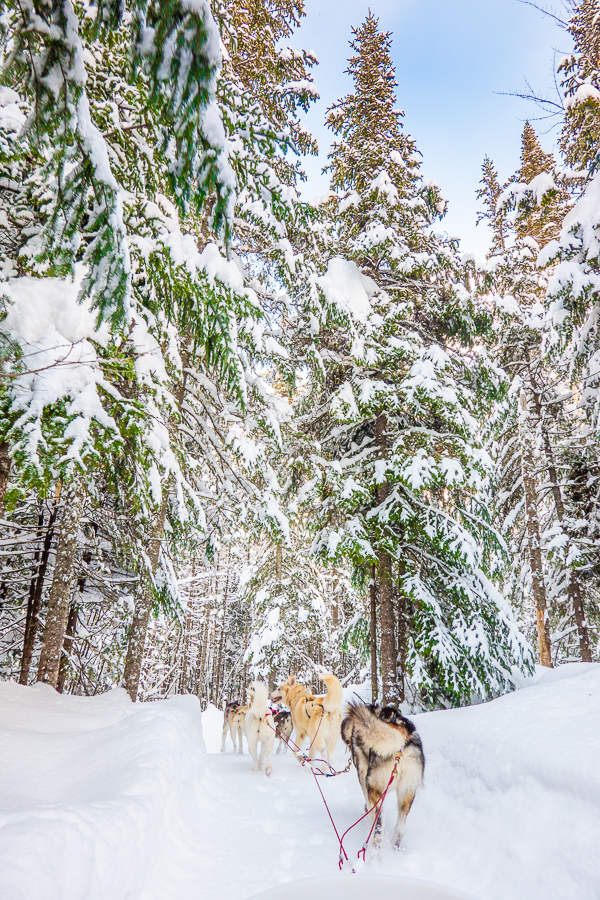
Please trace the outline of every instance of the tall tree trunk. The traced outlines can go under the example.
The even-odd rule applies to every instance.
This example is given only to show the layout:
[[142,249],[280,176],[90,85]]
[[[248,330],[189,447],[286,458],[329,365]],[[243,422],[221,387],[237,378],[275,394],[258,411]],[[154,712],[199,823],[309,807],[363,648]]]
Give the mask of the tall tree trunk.
[[67,622],[76,555],[78,529],[83,511],[84,493],[81,483],[77,480],[70,485],[66,493],[60,531],[56,549],[56,556],[52,584],[50,592],[37,675],[37,680],[45,682],[56,688],[57,684],[65,629]]
[[522,473],[525,501],[525,514],[534,600],[536,609],[536,622],[541,666],[552,667],[550,643],[547,616],[546,592],[543,574],[540,531],[537,502],[537,494],[534,476],[534,463],[528,428],[528,407],[526,393],[522,391],[520,397],[519,427],[520,433]]
[[59,482],[56,489],[55,500],[46,530],[39,564],[31,580],[22,654],[19,680],[19,684],[28,684],[30,668],[39,624],[39,614],[44,584],[54,533],[54,526],[57,514],[61,488],[61,483]]
[[282,581],[282,546],[280,542],[276,546],[276,582],[279,587]]
[[[406,701],[406,667],[408,635],[407,618],[407,599],[401,582],[399,581],[396,607],[397,611],[397,656],[399,673],[398,682],[399,689],[398,692],[400,702]],[[400,576],[405,573],[401,569]]]
[[376,581],[376,568],[374,564],[371,566],[370,591],[370,651],[371,673],[371,681],[372,703],[377,701],[379,691],[378,686],[377,647],[377,604]]
[[[146,636],[154,589],[154,578],[158,565],[168,502],[168,494],[166,490],[150,534],[146,551],[150,568],[144,567],[138,588],[138,594],[133,621],[130,629],[123,678],[123,684],[134,703],[137,699]],[[190,354],[186,346],[182,347],[181,356],[183,376],[174,393],[178,410],[181,410],[185,396],[186,385],[188,376],[186,370],[190,362]]]
[[[398,701],[396,644],[393,599],[392,559],[389,553],[380,545],[377,550],[378,562],[377,569],[379,589],[381,661],[383,702],[387,704],[393,703]],[[377,418],[375,424],[376,441],[379,449],[379,458],[387,458],[387,417],[384,413],[380,413]],[[377,487],[377,505],[381,506],[389,496],[390,490],[390,484],[386,481]]]
[[5,509],[5,498],[9,480],[10,473],[11,461],[9,454],[9,442],[3,439],[0,443],[0,518],[4,517]]
[[58,678],[56,688],[59,693],[63,692],[66,679],[70,666],[69,657],[72,647],[77,627],[79,612],[79,606],[77,602],[73,601],[70,607],[63,645],[63,650],[60,661]]
[[[548,473],[550,480],[557,518],[570,541],[570,537],[565,526],[566,515],[557,471],[555,466],[553,453],[549,435],[544,423],[539,395],[535,390],[533,393],[537,415],[541,425],[544,449]],[[574,612],[578,633],[582,661],[591,662],[592,658],[589,640],[589,635],[585,619],[584,605],[578,570],[570,567],[568,593]]]
[[144,566],[140,579],[134,615],[129,634],[123,679],[123,684],[132,700],[136,702],[138,691],[147,629],[154,593],[154,575],[158,566],[161,542],[163,535],[168,499],[165,494],[160,510],[156,513],[156,517],[148,543],[147,553],[149,566]]

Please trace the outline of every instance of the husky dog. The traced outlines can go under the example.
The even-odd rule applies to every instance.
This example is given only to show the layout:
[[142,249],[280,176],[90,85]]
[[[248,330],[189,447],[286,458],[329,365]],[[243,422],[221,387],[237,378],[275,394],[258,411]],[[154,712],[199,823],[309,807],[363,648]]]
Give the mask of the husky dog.
[[[266,761],[265,773],[268,777],[272,774],[271,757],[276,735],[275,727],[272,713],[267,709],[268,689],[264,683],[255,680],[248,690],[249,700],[249,708],[246,714],[245,731],[249,751],[252,755],[254,771],[262,770],[263,764]],[[258,757],[258,742],[261,744],[260,757]]]
[[277,749],[276,754],[287,751],[288,744],[293,730],[293,723],[290,711],[279,711],[274,716],[274,722],[276,730],[276,735],[279,740],[279,744]]
[[[407,719],[394,707],[382,707],[351,702],[342,724],[341,734],[343,740],[349,748],[366,802],[365,810],[371,809],[378,801],[386,789],[394,768],[396,758],[400,753],[396,777],[388,790],[397,792],[398,816],[393,842],[396,849],[400,847],[405,828],[406,819],[412,805],[416,791],[422,785],[425,761],[421,740],[413,723]],[[373,839],[373,846],[380,849],[383,843],[381,807],[378,812],[372,811],[371,820],[377,815]]]
[[295,741],[299,749],[308,737],[309,741],[308,757],[312,758],[325,754],[328,762],[332,759],[340,734],[341,723],[342,685],[333,673],[324,673],[319,676],[327,686],[327,695],[315,697],[292,676],[271,694],[271,701],[282,702],[289,707],[296,736]]
[[224,711],[221,752],[225,752],[226,740],[227,733],[229,732],[233,745],[233,752],[236,752],[236,737],[239,744],[238,754],[243,754],[242,737],[244,730],[245,717],[248,707],[234,702],[226,703]]

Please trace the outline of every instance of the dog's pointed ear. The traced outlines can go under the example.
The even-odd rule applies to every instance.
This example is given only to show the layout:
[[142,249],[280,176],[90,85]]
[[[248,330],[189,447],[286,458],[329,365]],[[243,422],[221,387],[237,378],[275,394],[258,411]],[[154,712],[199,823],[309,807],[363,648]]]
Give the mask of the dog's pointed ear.
[[292,685],[296,684],[296,679],[294,675],[290,675],[288,682],[291,686]]

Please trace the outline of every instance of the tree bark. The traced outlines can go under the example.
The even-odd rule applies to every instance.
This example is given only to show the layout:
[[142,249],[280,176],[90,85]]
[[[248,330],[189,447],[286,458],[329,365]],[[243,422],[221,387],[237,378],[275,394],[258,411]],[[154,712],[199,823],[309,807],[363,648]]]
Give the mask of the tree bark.
[[[577,569],[570,568],[569,577],[568,593],[573,609],[577,626],[582,661],[591,663],[592,659],[588,630],[585,619],[584,605],[580,582]],[[544,425],[539,393],[533,392],[537,416],[540,420],[548,473],[550,480],[557,518],[570,540],[570,536],[565,528],[566,515],[557,471],[554,462],[554,457],[548,433]]]
[[9,481],[11,462],[9,454],[9,442],[3,439],[0,443],[0,518],[4,516],[5,510],[5,499]]
[[77,628],[79,612],[79,607],[77,603],[73,602],[70,607],[63,645],[63,650],[60,661],[58,679],[56,688],[59,693],[63,692],[66,679],[70,667],[69,658]]
[[378,696],[378,677],[377,654],[377,624],[376,579],[376,568],[374,564],[371,567],[370,590],[370,650],[372,703],[376,703]]
[[77,481],[69,486],[65,500],[60,532],[56,549],[56,556],[52,584],[50,592],[37,675],[37,680],[47,683],[56,689],[65,629],[67,621],[76,554],[78,529],[83,510],[84,494],[82,485]]
[[61,488],[61,483],[59,482],[56,489],[54,506],[49,519],[44,538],[44,542],[37,572],[33,575],[30,585],[29,598],[20,671],[19,683],[27,685],[39,622],[39,614],[43,589],[54,533],[54,526],[57,514]]
[[[398,681],[398,694],[400,702],[405,702],[406,698],[406,670],[407,648],[408,635],[407,620],[407,599],[401,583],[399,583],[396,607],[397,611],[397,664],[399,672]],[[400,575],[404,574],[402,570]]]
[[148,544],[148,558],[149,566],[145,566],[141,574],[138,590],[138,595],[133,619],[129,634],[123,679],[123,684],[132,700],[136,702],[138,691],[147,629],[154,593],[154,575],[157,570],[168,500],[166,494],[157,515]]
[[[392,559],[388,551],[383,549],[381,537],[377,551],[378,562],[377,569],[379,588],[380,631],[381,654],[382,690],[384,704],[398,703],[398,698],[396,645],[393,598]],[[381,460],[387,458],[387,416],[380,412],[375,423],[375,434]],[[390,490],[389,482],[385,481],[376,489],[377,505],[381,506],[389,496]]]
[[527,426],[528,408],[526,393],[522,390],[519,401],[520,405],[519,419],[523,486],[525,497],[525,514],[534,600],[536,609],[536,622],[541,666],[552,667],[550,642],[547,617],[547,604],[542,562],[540,531],[537,502],[537,494],[534,476],[534,464]]
[[[161,507],[157,514],[148,542],[147,554],[150,565],[149,569],[145,567],[140,579],[138,594],[133,621],[130,629],[123,678],[123,685],[134,702],[137,700],[145,642],[154,589],[154,576],[158,566],[161,542],[163,537],[169,494],[165,491]],[[174,393],[178,410],[183,406],[188,375],[186,370],[190,362],[190,353],[185,342],[181,354],[183,376]]]

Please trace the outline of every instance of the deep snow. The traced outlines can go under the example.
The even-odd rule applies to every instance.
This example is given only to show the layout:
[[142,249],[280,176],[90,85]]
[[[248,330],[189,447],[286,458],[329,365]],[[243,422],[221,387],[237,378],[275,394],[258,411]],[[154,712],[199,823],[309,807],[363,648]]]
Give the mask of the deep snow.
[[[211,707],[202,716],[207,755],[204,751],[198,701],[190,696],[133,706],[122,690],[95,698],[60,697],[45,685],[29,689],[7,682],[0,685],[0,900],[241,900],[280,882],[337,872],[337,842],[312,777],[289,753],[273,757],[273,778],[251,771],[249,755],[219,754],[222,713]],[[600,665],[572,664],[547,673],[518,692],[478,706],[414,716],[427,756],[426,785],[409,816],[403,852],[386,851],[380,863],[365,870],[427,879],[486,900],[598,900],[600,888]],[[343,830],[361,814],[362,799],[354,772],[321,783],[336,822]],[[353,858],[365,835],[359,826],[346,841],[349,854]],[[388,829],[393,825],[394,809],[388,809]],[[344,749],[338,747],[338,763],[345,763]]]

